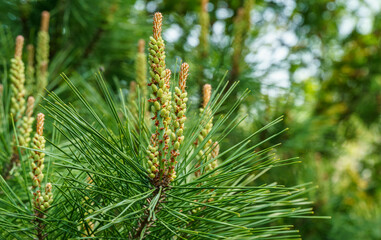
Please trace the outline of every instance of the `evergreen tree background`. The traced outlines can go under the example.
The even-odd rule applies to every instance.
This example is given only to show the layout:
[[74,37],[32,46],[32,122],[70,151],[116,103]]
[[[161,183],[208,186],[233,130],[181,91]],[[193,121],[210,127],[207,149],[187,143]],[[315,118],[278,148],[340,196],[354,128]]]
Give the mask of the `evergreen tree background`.
[[[83,165],[84,157],[79,157],[79,146],[93,148],[83,139],[76,143],[69,140],[84,133],[79,119],[62,118],[59,113],[74,117],[76,110],[90,124],[86,130],[95,122],[93,111],[106,123],[115,122],[116,118],[108,109],[114,104],[123,109],[123,98],[132,95],[130,83],[137,80],[135,65],[139,39],[146,40],[146,50],[152,30],[152,16],[157,10],[164,14],[163,37],[166,42],[167,65],[176,73],[182,60],[190,64],[190,75],[187,85],[190,102],[189,113],[197,117],[202,100],[202,85],[209,83],[227,98],[224,105],[214,108],[215,114],[214,121],[229,114],[237,117],[235,129],[225,139],[223,129],[233,126],[226,120],[221,123],[221,127],[214,130],[222,149],[226,150],[250,136],[253,143],[264,142],[254,150],[260,152],[282,142],[275,152],[276,158],[287,159],[299,156],[302,163],[275,168],[258,176],[259,168],[247,173],[247,179],[256,178],[252,186],[277,182],[281,185],[293,186],[311,182],[320,186],[308,192],[308,199],[314,202],[313,207],[316,216],[332,216],[331,220],[301,219],[275,221],[272,226],[295,224],[304,239],[380,239],[381,210],[379,204],[381,196],[380,187],[380,97],[380,36],[381,4],[374,0],[333,1],[328,0],[300,1],[296,0],[278,1],[247,0],[169,1],[84,1],[10,1],[2,0],[0,4],[0,44],[1,83],[7,82],[16,36],[23,35],[27,44],[36,45],[42,11],[50,11],[50,45],[47,89],[56,93],[46,101],[36,101],[46,107],[37,106],[34,113],[43,112],[53,117],[46,121],[47,149],[52,153],[45,158],[55,162],[49,177],[56,195],[66,191],[58,189],[78,189],[69,196],[62,196],[54,200],[57,205],[48,211],[54,221],[70,212],[74,214],[69,219],[57,222],[57,227],[49,229],[52,238],[65,234],[62,230],[82,236],[75,223],[83,222],[82,229],[91,229],[86,204],[82,199],[86,196],[94,200],[104,212],[95,212],[92,216],[104,220],[104,234],[118,230],[123,234],[132,229],[116,217],[129,202],[123,202],[125,196],[131,197],[136,189],[131,189],[124,197],[105,198],[100,192],[89,190],[87,184],[91,166]],[[17,231],[24,228],[33,233],[28,213],[19,213],[21,217],[10,223],[7,214],[0,215],[3,229],[14,226]],[[147,130],[151,126],[140,126],[140,121],[126,123],[134,137],[141,136],[148,141]],[[136,113],[145,118],[143,101],[139,100],[124,113],[124,121]],[[119,141],[121,126],[106,124],[112,133],[107,141]],[[1,208],[14,213],[8,204],[6,186],[2,181]],[[100,189],[116,183],[113,179],[106,180],[99,176],[92,179]],[[108,165],[96,169],[107,177],[116,166]],[[230,92],[222,87],[227,80],[240,81]],[[73,104],[74,109],[53,105],[60,101]],[[15,192],[17,199],[25,200],[27,191]],[[14,188],[23,184],[22,179],[7,183]],[[96,71],[101,71],[106,83],[94,77]],[[71,129],[69,136],[58,132],[66,126]],[[81,105],[82,95],[94,111]],[[70,78],[70,84],[65,83],[62,71]],[[11,126],[3,126],[2,134],[11,130]],[[221,162],[229,161],[230,157],[221,155]],[[243,102],[231,112],[237,100]],[[81,96],[75,94],[72,88],[79,89]],[[71,144],[73,155],[66,154]],[[243,100],[247,88],[252,91]],[[119,193],[117,186],[110,195]],[[20,211],[24,206],[13,203]],[[96,131],[106,131],[97,125]],[[73,170],[79,164],[85,168]],[[135,95],[142,95],[140,87]],[[5,162],[8,155],[0,155]],[[24,63],[28,61],[24,50]],[[275,120],[284,115],[283,121]],[[91,237],[91,230],[84,233]],[[249,149],[250,145],[246,145],[241,149]],[[277,135],[286,128],[290,130]],[[210,227],[217,223],[208,222]],[[71,209],[79,209],[75,214]],[[268,125],[274,120],[278,123]],[[6,140],[13,138],[8,134]],[[112,99],[108,99],[107,90]]]

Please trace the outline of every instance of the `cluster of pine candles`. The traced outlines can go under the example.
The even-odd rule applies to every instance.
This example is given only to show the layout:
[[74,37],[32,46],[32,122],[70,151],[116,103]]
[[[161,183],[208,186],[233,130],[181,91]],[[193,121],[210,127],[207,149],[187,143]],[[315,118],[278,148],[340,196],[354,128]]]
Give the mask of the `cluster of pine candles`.
[[[271,149],[254,152],[255,146],[242,150],[250,141],[244,140],[241,145],[226,150],[224,154],[234,151],[231,157],[219,164],[220,144],[214,138],[213,118],[217,107],[223,103],[224,96],[218,94],[213,98],[211,84],[205,84],[202,88],[203,99],[199,112],[190,120],[187,112],[188,96],[186,88],[190,66],[185,62],[181,64],[177,79],[166,65],[165,43],[162,37],[162,13],[155,13],[153,19],[153,33],[148,42],[148,58],[144,52],[144,41],[140,39],[136,61],[136,81],[130,84],[128,113],[123,116],[127,119],[138,119],[127,134],[116,113],[121,139],[126,138],[125,145],[120,148],[112,133],[106,138],[108,131],[98,132],[53,93],[46,100],[45,109],[53,119],[74,137],[70,143],[80,154],[64,154],[72,160],[78,162],[82,158],[89,162],[100,159],[105,169],[97,169],[94,162],[88,166],[94,167],[91,171],[75,165],[70,166],[87,176],[85,181],[73,178],[70,171],[63,180],[74,181],[80,185],[72,188],[80,192],[79,197],[71,202],[63,202],[71,196],[62,189],[54,196],[61,195],[60,203],[53,202],[53,190],[64,184],[45,182],[45,154],[50,154],[45,150],[44,125],[44,113],[37,114],[35,136],[30,138],[33,131],[35,98],[44,94],[42,90],[47,86],[49,45],[48,25],[49,13],[43,12],[35,57],[33,45],[28,45],[28,59],[26,71],[22,59],[24,37],[18,36],[16,40],[15,56],[11,61],[10,80],[11,86],[6,88],[11,97],[9,111],[2,112],[1,121],[9,121],[13,127],[9,127],[12,138],[8,165],[3,168],[2,177],[7,181],[18,174],[21,157],[29,155],[28,162],[30,169],[29,187],[33,209],[32,221],[34,226],[33,236],[38,240],[49,239],[58,231],[57,222],[61,221],[64,235],[84,239],[105,239],[112,231],[116,239],[222,239],[237,236],[241,239],[262,237],[267,240],[285,233],[291,239],[297,239],[296,230],[292,230],[290,225],[261,226],[284,217],[309,215],[312,209],[293,207],[311,204],[304,199],[293,199],[305,191],[305,187],[285,188],[276,184],[260,187],[249,186],[255,179],[275,165],[289,164],[292,160],[279,161],[266,155]],[[101,178],[113,181],[127,182],[135,195],[120,200],[123,191],[116,187],[121,193],[115,194],[115,200],[109,200],[107,195],[113,184],[101,186]],[[100,119],[68,79],[68,84],[99,123]],[[138,126],[141,119],[144,126],[152,127],[148,142],[138,140],[144,133],[144,127]],[[55,208],[67,212],[64,219],[49,218],[49,213]],[[123,167],[132,180],[114,175]],[[126,208],[115,211],[116,217],[109,221],[110,211],[127,203]],[[216,122],[217,127],[221,127],[235,109]],[[114,107],[108,92],[101,87],[110,106]],[[110,170],[115,171],[109,175],[96,172]],[[87,146],[79,140],[88,137]],[[258,176],[251,174],[255,170],[261,170]],[[198,123],[196,127],[187,127],[192,122]],[[223,134],[228,135],[232,122]],[[92,142],[97,137],[103,143]],[[193,132],[186,133],[188,128],[193,128]],[[222,87],[221,91],[230,92]],[[209,21],[204,15],[203,21]],[[142,100],[148,104],[139,104]],[[99,80],[100,86],[105,83]],[[145,151],[140,151],[141,145]],[[130,161],[135,157],[136,162]],[[74,208],[69,211],[68,206]]]
[[[10,179],[20,165],[20,154],[25,154],[25,148],[32,148],[30,155],[30,162],[31,170],[30,175],[32,184],[33,205],[35,209],[36,235],[37,239],[45,239],[44,226],[41,220],[53,201],[52,184],[47,183],[43,192],[42,184],[44,177],[45,140],[43,134],[45,116],[42,112],[37,115],[36,133],[31,139],[32,127],[35,119],[33,115],[35,104],[35,97],[28,96],[27,104],[25,100],[27,94],[43,94],[43,90],[47,85],[47,71],[49,56],[49,37],[48,33],[49,19],[49,12],[42,12],[41,29],[38,34],[38,41],[36,50],[36,68],[34,64],[34,45],[28,45],[28,58],[26,72],[22,57],[24,41],[24,36],[17,36],[15,47],[15,55],[11,62],[10,76],[11,88],[11,97],[10,118],[15,127],[15,132],[11,146],[12,156],[8,165],[4,167],[2,175],[4,179]],[[139,40],[139,49],[136,63],[137,81],[143,92],[143,96],[147,96],[147,84],[152,90],[151,98],[147,101],[152,103],[151,110],[155,127],[147,151],[147,170],[148,176],[157,190],[156,195],[160,190],[161,197],[159,201],[163,201],[165,197],[164,191],[176,177],[175,167],[180,145],[185,137],[183,136],[187,101],[186,83],[188,76],[189,66],[186,62],[181,65],[178,85],[174,89],[174,93],[170,92],[171,71],[166,69],[165,58],[165,45],[161,35],[162,29],[162,13],[155,13],[153,24],[153,35],[150,39],[149,46],[149,64],[150,82],[146,84],[146,56],[144,52],[144,40]],[[204,147],[204,151],[209,151],[208,160],[212,157],[214,161],[209,167],[216,166],[219,148],[217,141],[210,150],[211,138]],[[202,114],[207,106],[211,96],[211,86],[207,83],[204,87],[204,97],[203,106],[200,110]],[[141,220],[136,231],[136,237],[141,235],[142,230],[153,224],[146,215]],[[212,118],[196,141],[195,146],[208,134],[212,126]],[[130,87],[130,99],[132,105],[136,97],[136,83],[133,81]],[[200,175],[201,169],[194,173],[196,177]],[[204,153],[201,149],[199,160]],[[4,87],[0,85],[1,93]],[[193,212],[197,211],[196,207]]]
[[32,202],[34,209],[34,217],[33,221],[35,225],[37,239],[44,239],[45,235],[43,232],[45,226],[42,220],[51,205],[53,201],[52,184],[47,182],[43,187],[44,172],[45,148],[45,139],[43,135],[44,123],[44,113],[37,113],[36,130],[35,134],[32,138],[31,136],[35,119],[34,114],[34,109],[36,104],[47,85],[48,73],[49,51],[49,33],[48,35],[50,13],[44,10],[41,15],[41,26],[37,38],[37,45],[35,54],[35,48],[31,43],[27,47],[28,59],[26,68],[22,58],[24,43],[24,37],[20,35],[16,37],[14,57],[10,60],[9,81],[9,86],[0,85],[0,99],[1,109],[0,122],[5,125],[7,121],[10,126],[8,136],[12,136],[9,145],[9,151],[3,153],[9,160],[2,169],[2,175],[3,179],[8,180],[13,176],[19,174],[20,162],[25,155],[30,151],[27,148],[31,149],[29,156]]
[[[148,199],[149,203],[153,199],[157,197],[159,203],[165,201],[166,197],[165,192],[176,178],[176,170],[177,158],[180,154],[180,146],[184,140],[184,131],[188,98],[186,88],[186,84],[189,72],[189,67],[188,63],[182,63],[180,69],[178,77],[178,84],[174,88],[173,93],[170,86],[172,73],[171,70],[166,68],[165,57],[165,43],[161,36],[162,28],[162,13],[155,13],[153,20],[153,35],[149,40],[149,47],[148,52],[150,81],[147,85],[152,89],[149,101],[151,104],[152,120],[155,127],[150,139],[147,151],[147,171],[152,184],[155,186],[155,191],[152,197]],[[218,141],[213,143],[212,139],[208,139],[207,143],[203,146],[203,150],[200,150],[197,160],[197,165],[199,169],[194,174],[196,178],[206,171],[216,168],[219,149]],[[207,108],[211,95],[211,84],[205,84],[203,90],[203,103],[200,112],[200,118],[205,111],[207,116],[208,122],[203,124],[204,128],[194,143],[196,149],[199,142],[202,142],[213,126],[211,114],[211,110]],[[141,39],[139,42],[139,52],[137,58],[137,79],[139,84],[142,88],[143,96],[146,91],[144,86],[145,77],[141,77],[144,73],[146,68],[142,61],[144,54],[142,50],[144,43]],[[148,210],[145,215],[140,219],[138,227],[134,230],[135,232],[134,238],[139,238],[149,233],[149,227],[155,222],[150,216]],[[136,83],[133,82],[130,89],[132,96],[136,96]],[[202,161],[209,162],[213,158],[213,162],[202,168],[200,166]],[[202,208],[196,206],[192,211],[194,214]],[[158,203],[155,208],[156,212],[161,208]],[[202,157],[205,153],[207,157],[204,160]],[[212,201],[212,198],[204,201]]]

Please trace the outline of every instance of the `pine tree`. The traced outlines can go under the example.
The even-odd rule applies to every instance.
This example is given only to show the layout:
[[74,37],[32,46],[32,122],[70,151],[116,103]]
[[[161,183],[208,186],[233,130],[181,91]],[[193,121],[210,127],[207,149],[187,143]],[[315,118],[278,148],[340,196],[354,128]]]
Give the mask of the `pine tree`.
[[[2,157],[5,162],[10,160],[13,152],[18,158],[18,174],[0,178],[1,197],[0,206],[0,237],[6,239],[72,239],[76,238],[115,239],[300,239],[299,233],[284,219],[311,217],[310,202],[302,196],[310,188],[306,185],[287,187],[274,183],[262,184],[257,180],[260,176],[275,167],[296,163],[296,158],[280,160],[272,156],[275,146],[257,151],[258,147],[278,134],[255,144],[251,144],[252,137],[280,122],[281,118],[276,119],[233,146],[224,146],[223,142],[242,120],[235,112],[249,91],[245,91],[224,115],[219,114],[237,83],[228,88],[228,84],[221,81],[213,87],[209,84],[204,85],[202,109],[198,110],[189,99],[187,88],[190,77],[189,71],[193,66],[185,62],[181,63],[179,70],[174,66],[168,67],[166,61],[165,43],[162,37],[163,15],[155,12],[153,22],[153,33],[148,42],[148,80],[142,61],[145,52],[139,49],[136,67],[136,82],[128,95],[114,93],[108,82],[104,81],[101,73],[96,74],[96,81],[101,94],[92,96],[97,105],[92,105],[84,90],[63,74],[62,77],[75,101],[70,102],[53,91],[44,100],[42,105],[54,126],[50,133],[43,132],[45,115],[38,113],[35,135],[30,139],[32,130],[34,98],[28,98],[28,104],[24,93],[23,66],[19,38],[10,74],[14,87],[1,87],[2,99],[12,103],[10,108],[2,101],[1,111],[2,137],[16,141]],[[40,47],[41,54],[36,48],[36,80],[46,86],[47,72],[47,50]],[[47,27],[41,27],[39,45],[46,45]],[[33,61],[29,60],[27,67],[27,81],[31,81]],[[12,123],[15,134],[10,131]]]
[[[276,224],[278,219],[290,217],[301,217],[311,214],[310,202],[298,197],[306,191],[306,186],[286,187],[274,183],[259,186],[253,185],[253,171],[259,175],[273,167],[292,163],[295,159],[283,160],[275,159],[268,154],[272,148],[258,152],[252,151],[259,145],[249,146],[249,139],[245,139],[239,144],[223,151],[218,143],[209,144],[212,137],[221,142],[236,126],[239,121],[237,117],[232,116],[233,108],[224,116],[220,116],[212,127],[208,124],[232,91],[227,89],[227,94],[220,94],[227,85],[219,85],[208,101],[201,115],[186,111],[188,98],[185,89],[188,76],[188,65],[183,62],[177,79],[170,81],[171,71],[166,69],[164,43],[161,37],[162,16],[157,12],[154,17],[154,30],[149,45],[149,55],[151,98],[152,130],[146,131],[147,123],[142,122],[137,126],[131,119],[131,111],[125,110],[131,107],[113,100],[112,94],[101,76],[97,73],[97,80],[108,106],[113,121],[104,122],[100,116],[106,113],[98,113],[91,107],[75,85],[65,76],[66,81],[91,117],[87,120],[72,106],[66,104],[55,93],[48,98],[46,108],[57,124],[59,130],[68,143],[57,147],[61,153],[59,158],[65,160],[57,164],[62,167],[61,185],[57,187],[62,194],[59,204],[52,208],[66,220],[57,225],[63,228],[82,229],[62,232],[65,238],[85,236],[100,238],[114,236],[121,239],[170,239],[174,237],[182,239],[209,239],[232,238],[247,239],[280,237],[290,239],[299,239],[299,234],[290,225]],[[225,160],[211,168],[209,166],[222,156]],[[259,131],[266,129],[282,119],[278,119]],[[144,108],[138,108],[140,117]],[[195,161],[197,155],[202,161]],[[194,175],[202,169],[202,174]],[[199,144],[193,145],[197,138]]]

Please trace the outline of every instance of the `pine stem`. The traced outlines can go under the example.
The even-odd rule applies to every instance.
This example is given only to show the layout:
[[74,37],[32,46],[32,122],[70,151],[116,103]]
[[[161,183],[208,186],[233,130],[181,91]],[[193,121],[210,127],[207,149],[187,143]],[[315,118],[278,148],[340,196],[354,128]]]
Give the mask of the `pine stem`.
[[46,238],[47,234],[44,234],[45,225],[42,220],[43,217],[44,219],[44,214],[37,210],[36,209],[34,213],[35,217],[35,221],[36,229],[35,227],[36,233],[36,240],[44,240]]
[[[139,224],[139,227],[137,228],[134,236],[133,239],[140,239],[140,237],[144,228],[149,224],[148,218],[149,218],[148,214],[146,214]],[[141,239],[144,239],[145,236],[143,235]],[[145,235],[145,232],[144,233]]]
[[[138,227],[135,231],[135,235],[131,238],[136,239],[144,239],[149,233],[148,229],[154,224],[155,220],[154,218],[150,218],[150,213],[148,209],[149,208],[147,208],[144,214],[144,215],[139,222]],[[165,189],[162,189],[162,187],[157,187],[155,191],[154,190],[153,195],[151,198],[147,198],[147,202],[149,203],[159,195],[159,199],[160,198],[153,211],[154,211],[156,215],[158,213],[160,209],[159,204],[164,201],[166,196],[165,193]]]

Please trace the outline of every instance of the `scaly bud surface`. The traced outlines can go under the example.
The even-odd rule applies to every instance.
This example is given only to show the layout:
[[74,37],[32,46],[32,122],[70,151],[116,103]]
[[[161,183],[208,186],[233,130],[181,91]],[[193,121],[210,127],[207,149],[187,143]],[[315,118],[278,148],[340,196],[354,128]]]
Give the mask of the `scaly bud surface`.
[[[204,121],[201,123],[204,127],[201,131],[195,144],[196,146],[202,142],[207,136],[211,130],[213,126],[213,118],[212,113],[210,107],[207,107],[211,97],[211,85],[206,83],[203,87],[203,104],[201,105],[204,107],[200,109],[200,117],[203,117]],[[211,158],[210,148],[212,145],[212,139],[210,139],[204,144],[203,148],[198,154],[199,164],[198,162],[197,166],[200,166],[201,162],[201,159],[204,155],[204,161],[206,162],[210,160]],[[195,176],[197,177],[201,175],[201,170],[199,170],[195,172]]]
[[184,124],[186,117],[185,112],[186,114],[187,93],[185,89],[189,71],[189,66],[186,62],[181,65],[179,76],[179,86],[175,88],[173,106],[173,119],[174,123],[172,127],[172,131],[173,135],[172,140],[172,146],[170,163],[169,170],[169,177],[172,182],[176,177],[175,166],[177,162],[176,161],[177,156],[180,154],[179,149],[182,142],[184,138],[183,134],[184,130]]
[[25,115],[22,119],[21,123],[19,127],[19,144],[24,147],[28,147],[31,140],[30,135],[32,131],[32,126],[34,119],[32,116],[33,112],[35,99],[31,96],[28,98],[27,105],[27,109]]
[[146,54],[144,53],[144,49],[145,43],[143,39],[140,39],[138,43],[138,51],[136,61],[136,80],[137,84],[138,84],[143,96],[146,98],[148,93],[147,92],[147,65]]
[[153,21],[153,37],[150,37],[149,48],[149,63],[151,80],[149,84],[153,90],[152,97],[149,102],[153,103],[153,115],[152,120],[154,120],[155,128],[154,134],[152,134],[148,151],[148,162],[153,164],[148,169],[149,176],[154,179],[154,184],[159,185],[161,181],[168,182],[165,178],[165,174],[166,156],[168,149],[169,136],[168,135],[168,126],[171,120],[168,109],[170,99],[168,94],[169,90],[169,81],[166,79],[170,77],[170,72],[166,71],[165,58],[165,47],[164,42],[161,36],[162,17],[161,13],[155,13]]
[[43,135],[44,121],[44,114],[40,113],[37,116],[37,124],[36,133],[33,139],[31,148],[33,149],[30,156],[32,172],[31,171],[30,175],[32,179],[33,203],[35,208],[42,211],[46,210],[49,206],[51,202],[49,204],[51,197],[51,184],[47,184],[44,195],[41,192],[41,183],[44,177],[43,171],[45,167],[44,163],[45,157],[45,153],[40,151],[45,151],[45,140]]
[[25,109],[25,68],[24,64],[22,60],[22,51],[23,47],[24,39],[20,34],[16,39],[15,56],[11,60],[11,64],[10,75],[12,95],[11,100],[11,107],[10,111],[13,116],[16,123],[21,118],[24,113]]
[[180,145],[184,138],[183,134],[185,118],[187,95],[185,89],[188,73],[189,65],[185,63],[181,66],[179,86],[175,88],[175,93],[170,92],[171,71],[166,69],[165,60],[164,42],[161,36],[162,17],[161,13],[155,13],[153,24],[153,37],[150,38],[149,47],[149,51],[150,83],[147,85],[151,86],[152,94],[149,100],[152,104],[153,120],[155,126],[155,130],[151,137],[147,152],[147,171],[154,185],[159,186],[168,186],[172,180],[176,177],[175,170],[176,158],[179,154]]
[[205,84],[203,87],[203,108],[205,108],[209,102],[210,101],[211,93],[211,85],[209,84]]

